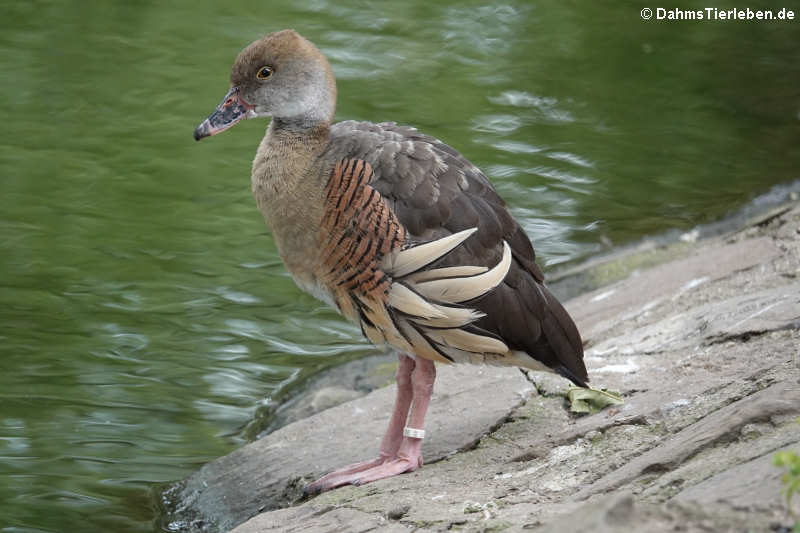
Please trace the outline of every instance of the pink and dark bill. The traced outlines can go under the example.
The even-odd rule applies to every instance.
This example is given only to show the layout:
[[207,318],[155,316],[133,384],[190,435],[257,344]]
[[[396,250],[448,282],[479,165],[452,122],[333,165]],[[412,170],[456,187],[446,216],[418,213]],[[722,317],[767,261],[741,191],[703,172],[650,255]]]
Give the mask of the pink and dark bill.
[[239,94],[240,90],[239,87],[232,87],[212,114],[197,127],[194,132],[194,139],[198,141],[203,138],[217,134],[228,129],[241,120],[248,117],[249,113],[253,111],[254,106],[248,104],[242,100]]

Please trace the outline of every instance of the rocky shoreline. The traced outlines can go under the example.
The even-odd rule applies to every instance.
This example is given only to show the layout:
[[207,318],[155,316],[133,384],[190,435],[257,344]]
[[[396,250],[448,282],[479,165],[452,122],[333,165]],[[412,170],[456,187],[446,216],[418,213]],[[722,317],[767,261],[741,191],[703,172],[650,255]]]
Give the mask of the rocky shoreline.
[[283,413],[282,427],[202,469],[164,492],[168,529],[184,531],[444,531],[770,531],[792,523],[780,491],[780,471],[771,464],[775,451],[800,448],[800,206],[796,201],[760,216],[736,231],[695,242],[680,242],[627,253],[571,273],[564,282],[578,287],[592,277],[601,287],[573,298],[566,304],[583,334],[592,385],[621,391],[626,404],[580,418],[568,412],[567,382],[553,375],[506,368],[458,366],[440,368],[426,428],[429,435],[422,450],[428,464],[417,472],[359,487],[345,487],[302,502],[300,489],[307,482],[336,467],[374,455],[394,397],[394,386],[374,388],[391,380],[391,357],[369,361],[378,371],[343,369],[344,375],[368,376],[352,388],[337,382],[314,384]]

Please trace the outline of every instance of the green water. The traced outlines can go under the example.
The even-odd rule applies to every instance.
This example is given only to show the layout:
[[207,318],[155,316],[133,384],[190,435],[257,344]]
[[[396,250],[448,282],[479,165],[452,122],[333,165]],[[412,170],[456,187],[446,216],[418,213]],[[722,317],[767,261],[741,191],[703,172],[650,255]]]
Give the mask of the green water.
[[241,445],[257,410],[264,419],[305,378],[333,364],[371,352],[356,329],[295,288],[284,271],[249,191],[249,164],[266,122],[248,121],[215,138],[195,144],[191,132],[226,92],[229,64],[242,47],[265,32],[292,26],[318,44],[330,59],[339,80],[339,118],[408,122],[454,145],[490,175],[532,237],[547,269],[644,236],[714,220],[773,186],[800,178],[800,23],[694,22],[642,22],[639,4],[596,2],[499,3],[406,1],[140,2],[122,1],[3,2],[0,6],[0,327],[0,531],[142,532],[156,527],[150,492],[154,484],[182,478],[200,465]]

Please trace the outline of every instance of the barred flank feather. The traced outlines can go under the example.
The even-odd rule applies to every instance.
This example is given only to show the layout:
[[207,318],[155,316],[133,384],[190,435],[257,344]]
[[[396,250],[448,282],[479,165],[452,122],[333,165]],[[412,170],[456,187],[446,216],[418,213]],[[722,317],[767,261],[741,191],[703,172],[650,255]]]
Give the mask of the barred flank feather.
[[[343,313],[361,325],[362,331],[374,344],[388,344],[400,350],[441,362],[457,362],[498,361],[510,353],[508,346],[495,335],[475,327],[472,323],[485,315],[481,312],[461,304],[484,296],[502,282],[509,270],[512,258],[509,245],[503,241],[503,259],[493,268],[469,265],[422,270],[456,248],[478,230],[472,228],[425,243],[407,246],[405,233],[385,200],[370,187],[372,168],[363,161],[344,160],[335,166],[326,190],[326,214],[322,226],[320,247],[323,256],[316,276],[330,289],[334,300]],[[373,228],[376,221],[381,221],[382,228]]]

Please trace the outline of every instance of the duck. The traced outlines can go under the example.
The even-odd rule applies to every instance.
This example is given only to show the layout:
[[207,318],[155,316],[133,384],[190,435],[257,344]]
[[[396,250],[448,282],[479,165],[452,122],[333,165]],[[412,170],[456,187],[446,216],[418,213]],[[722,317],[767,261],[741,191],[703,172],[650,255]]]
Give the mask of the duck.
[[396,401],[376,457],[338,469],[309,484],[304,491],[311,495],[348,484],[359,485],[417,470],[424,464],[420,448],[425,437],[424,422],[435,382],[436,366],[460,363],[500,365],[555,372],[584,388],[588,381],[581,338],[573,319],[546,286],[530,240],[484,173],[451,146],[412,127],[391,122],[334,121],[338,93],[333,70],[319,48],[295,31],[290,29],[270,33],[248,45],[237,55],[230,73],[230,87],[220,103],[194,131],[195,141],[218,134],[246,119],[271,118],[252,163],[251,190],[285,266],[299,288],[328,304],[357,326],[371,343],[397,351]]

